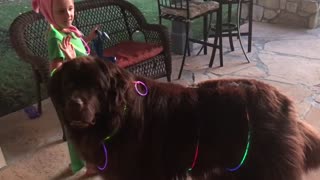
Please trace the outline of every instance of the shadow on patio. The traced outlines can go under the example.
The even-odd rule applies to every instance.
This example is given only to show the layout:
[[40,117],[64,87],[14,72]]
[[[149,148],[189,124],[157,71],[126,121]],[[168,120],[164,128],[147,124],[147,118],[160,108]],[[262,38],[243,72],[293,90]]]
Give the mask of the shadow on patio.
[[[294,27],[267,24],[255,22],[253,28],[253,47],[252,52],[248,54],[251,59],[251,64],[247,63],[239,47],[238,41],[235,39],[236,50],[230,53],[226,38],[224,53],[224,67],[218,67],[218,60],[217,56],[213,68],[208,68],[210,56],[208,55],[192,56],[187,58],[185,67],[180,80],[176,80],[181,60],[181,56],[173,55],[173,73],[172,75],[173,83],[179,83],[189,85],[208,79],[227,78],[251,78],[263,81],[276,87],[294,101],[301,119],[307,121],[320,131],[320,58],[319,54],[320,46],[320,28],[311,30],[301,29]],[[4,166],[0,171],[0,179],[65,179],[68,175],[67,170],[69,162],[66,143],[61,142],[62,133],[54,110],[50,100],[44,100],[43,114],[39,119],[29,120],[22,110],[16,112],[0,118],[1,123],[0,132],[0,144],[5,160],[1,157],[1,150],[0,153],[0,168]],[[320,170],[312,172],[303,180],[314,180],[319,179],[320,175]],[[82,172],[68,179],[77,179]],[[100,179],[96,177],[94,179]]]

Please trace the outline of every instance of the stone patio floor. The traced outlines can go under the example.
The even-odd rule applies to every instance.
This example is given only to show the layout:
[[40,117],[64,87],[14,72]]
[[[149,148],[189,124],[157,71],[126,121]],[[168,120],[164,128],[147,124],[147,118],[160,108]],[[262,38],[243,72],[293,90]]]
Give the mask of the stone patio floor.
[[[188,57],[186,63],[181,80],[176,80],[178,70],[180,66],[181,56],[173,55],[173,72],[172,76],[173,82],[188,85],[209,79],[228,78],[252,78],[260,80],[276,87],[294,101],[301,119],[307,121],[320,131],[320,29],[309,30],[292,27],[260,23],[255,22],[253,30],[253,47],[252,52],[248,54],[251,59],[251,63],[247,63],[240,49],[237,39],[234,39],[236,50],[230,53],[227,38],[225,38],[224,45],[224,67],[218,67],[218,59],[217,57],[213,68],[208,68],[209,55],[204,55]],[[61,137],[61,129],[51,102],[48,99],[43,101],[43,114],[40,118],[32,120],[28,119],[22,110],[16,112],[2,117],[0,117],[0,180],[23,180],[68,179],[78,179],[82,175],[84,171],[79,172],[75,175],[71,176],[68,170],[69,160],[66,143],[62,142]],[[310,173],[304,177],[304,180],[320,180],[320,169]],[[94,177],[90,179],[101,179],[98,177]],[[160,81],[165,81],[165,79],[160,79]]]

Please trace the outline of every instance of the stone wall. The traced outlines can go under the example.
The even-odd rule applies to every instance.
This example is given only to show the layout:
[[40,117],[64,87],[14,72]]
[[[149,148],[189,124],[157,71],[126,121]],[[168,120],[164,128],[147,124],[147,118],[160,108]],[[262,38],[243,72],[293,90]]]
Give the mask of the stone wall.
[[[287,24],[299,26],[303,27],[312,28],[320,27],[320,0],[253,0],[254,5],[253,10],[253,18],[255,21],[259,21],[273,23]],[[245,13],[248,7],[244,7],[244,11]]]

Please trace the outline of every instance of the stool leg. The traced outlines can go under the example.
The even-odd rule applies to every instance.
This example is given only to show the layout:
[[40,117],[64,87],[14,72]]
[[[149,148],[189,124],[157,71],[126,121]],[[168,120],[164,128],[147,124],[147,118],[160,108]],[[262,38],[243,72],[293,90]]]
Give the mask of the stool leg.
[[[206,43],[208,39],[207,33],[208,35],[208,29],[207,31],[208,25],[208,18],[206,14],[203,18],[203,38]],[[203,45],[204,49],[204,55],[208,54],[207,53],[207,45]]]
[[[188,42],[187,40],[186,42],[187,48],[188,56],[191,56],[190,48],[189,44],[189,41]],[[189,40],[189,28],[190,28],[188,24],[188,27],[186,27],[186,37],[188,37],[188,41]]]
[[[229,30],[228,33],[229,38],[229,42],[231,50],[232,51],[234,51],[234,48],[232,36],[232,30]],[[228,24],[232,23],[231,22],[231,19],[232,5],[230,2],[228,5]]]
[[213,42],[212,52],[209,64],[210,69],[211,68],[213,64],[216,52],[217,47],[218,45],[217,46],[218,38],[219,38],[217,34],[219,33],[215,32],[214,43]]
[[182,72],[184,65],[186,57],[187,51],[188,48],[189,50],[189,22],[186,22],[185,26],[186,30],[186,36],[185,45],[183,58],[181,64],[180,70],[179,72],[178,79],[182,78],[181,77]]
[[239,39],[240,46],[245,57],[248,63],[250,63],[250,60],[246,53],[244,49],[244,47],[242,43],[242,40],[240,36],[241,32],[240,34],[240,15],[241,17],[240,10],[241,6],[240,6],[242,2],[241,1],[241,0],[238,1],[237,12],[237,18],[238,16],[237,21],[237,31]]
[[223,65],[223,48],[222,33],[222,8],[223,7],[219,8],[218,17],[219,15],[218,21],[219,19],[218,23],[219,27],[218,25],[217,29],[219,40],[219,49],[220,63],[220,67],[224,66]]
[[222,47],[223,43],[222,40],[222,36],[220,33],[219,42],[219,49],[220,63],[220,67],[224,66],[223,65],[223,45]]
[[250,0],[249,5],[249,18],[248,16],[249,20],[249,25],[248,29],[249,27],[248,42],[248,52],[251,52],[252,40],[252,27],[253,11],[253,2],[254,1]]
[[[222,19],[221,13],[222,13],[221,9],[223,8],[219,8],[219,9],[216,14],[216,27],[214,37],[214,41],[212,49],[212,52],[209,64],[210,69],[213,65],[216,52],[216,49],[219,48],[221,50],[222,48],[222,42],[220,41],[220,37],[222,41],[222,29],[221,25],[222,21],[221,17]],[[221,64],[221,56],[220,57],[220,66]],[[220,52],[221,55],[221,51]]]
[[[239,9],[239,14],[238,12],[239,16],[239,18],[238,16],[239,20],[239,25],[240,27],[240,23],[242,11],[242,3],[239,3],[237,9],[238,7]],[[241,39],[240,38],[239,34],[242,34],[237,32],[237,39]],[[238,28],[240,32],[240,28],[241,27],[237,28],[238,31]],[[239,8],[239,7],[240,7],[241,8]]]
[[187,48],[188,56],[191,56],[190,46],[189,45],[189,41],[187,44]]

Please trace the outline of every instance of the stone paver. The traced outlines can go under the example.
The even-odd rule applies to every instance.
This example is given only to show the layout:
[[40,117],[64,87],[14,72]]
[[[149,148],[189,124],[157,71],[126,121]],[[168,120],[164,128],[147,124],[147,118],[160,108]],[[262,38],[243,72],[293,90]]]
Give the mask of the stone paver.
[[[320,29],[308,30],[300,28],[287,27],[283,26],[259,23],[254,23],[254,32],[252,53],[248,53],[252,63],[247,63],[239,47],[239,43],[234,39],[236,51],[230,52],[227,38],[224,39],[224,67],[219,67],[218,58],[217,54],[213,68],[208,68],[210,55],[204,55],[188,57],[184,69],[181,80],[177,80],[177,76],[180,66],[181,60],[181,56],[173,55],[173,72],[172,76],[173,82],[186,85],[192,85],[198,82],[210,79],[229,78],[250,78],[257,79],[276,87],[294,101],[296,105],[296,109],[301,119],[308,122],[320,131],[320,57],[318,55],[320,48]],[[8,165],[0,170],[0,179],[6,180],[27,179],[79,179],[83,171],[73,176],[68,173],[68,168],[69,160],[66,143],[61,142],[61,128],[50,100],[45,100],[43,108],[44,112],[40,119],[33,120],[29,120],[25,115],[22,110],[0,118],[0,145]],[[320,180],[320,169],[309,173],[304,178],[304,180]],[[95,177],[91,179],[99,179],[99,177]],[[166,81],[164,78],[159,81]],[[244,45],[248,44],[244,41]],[[210,48],[207,52],[211,52]]]

